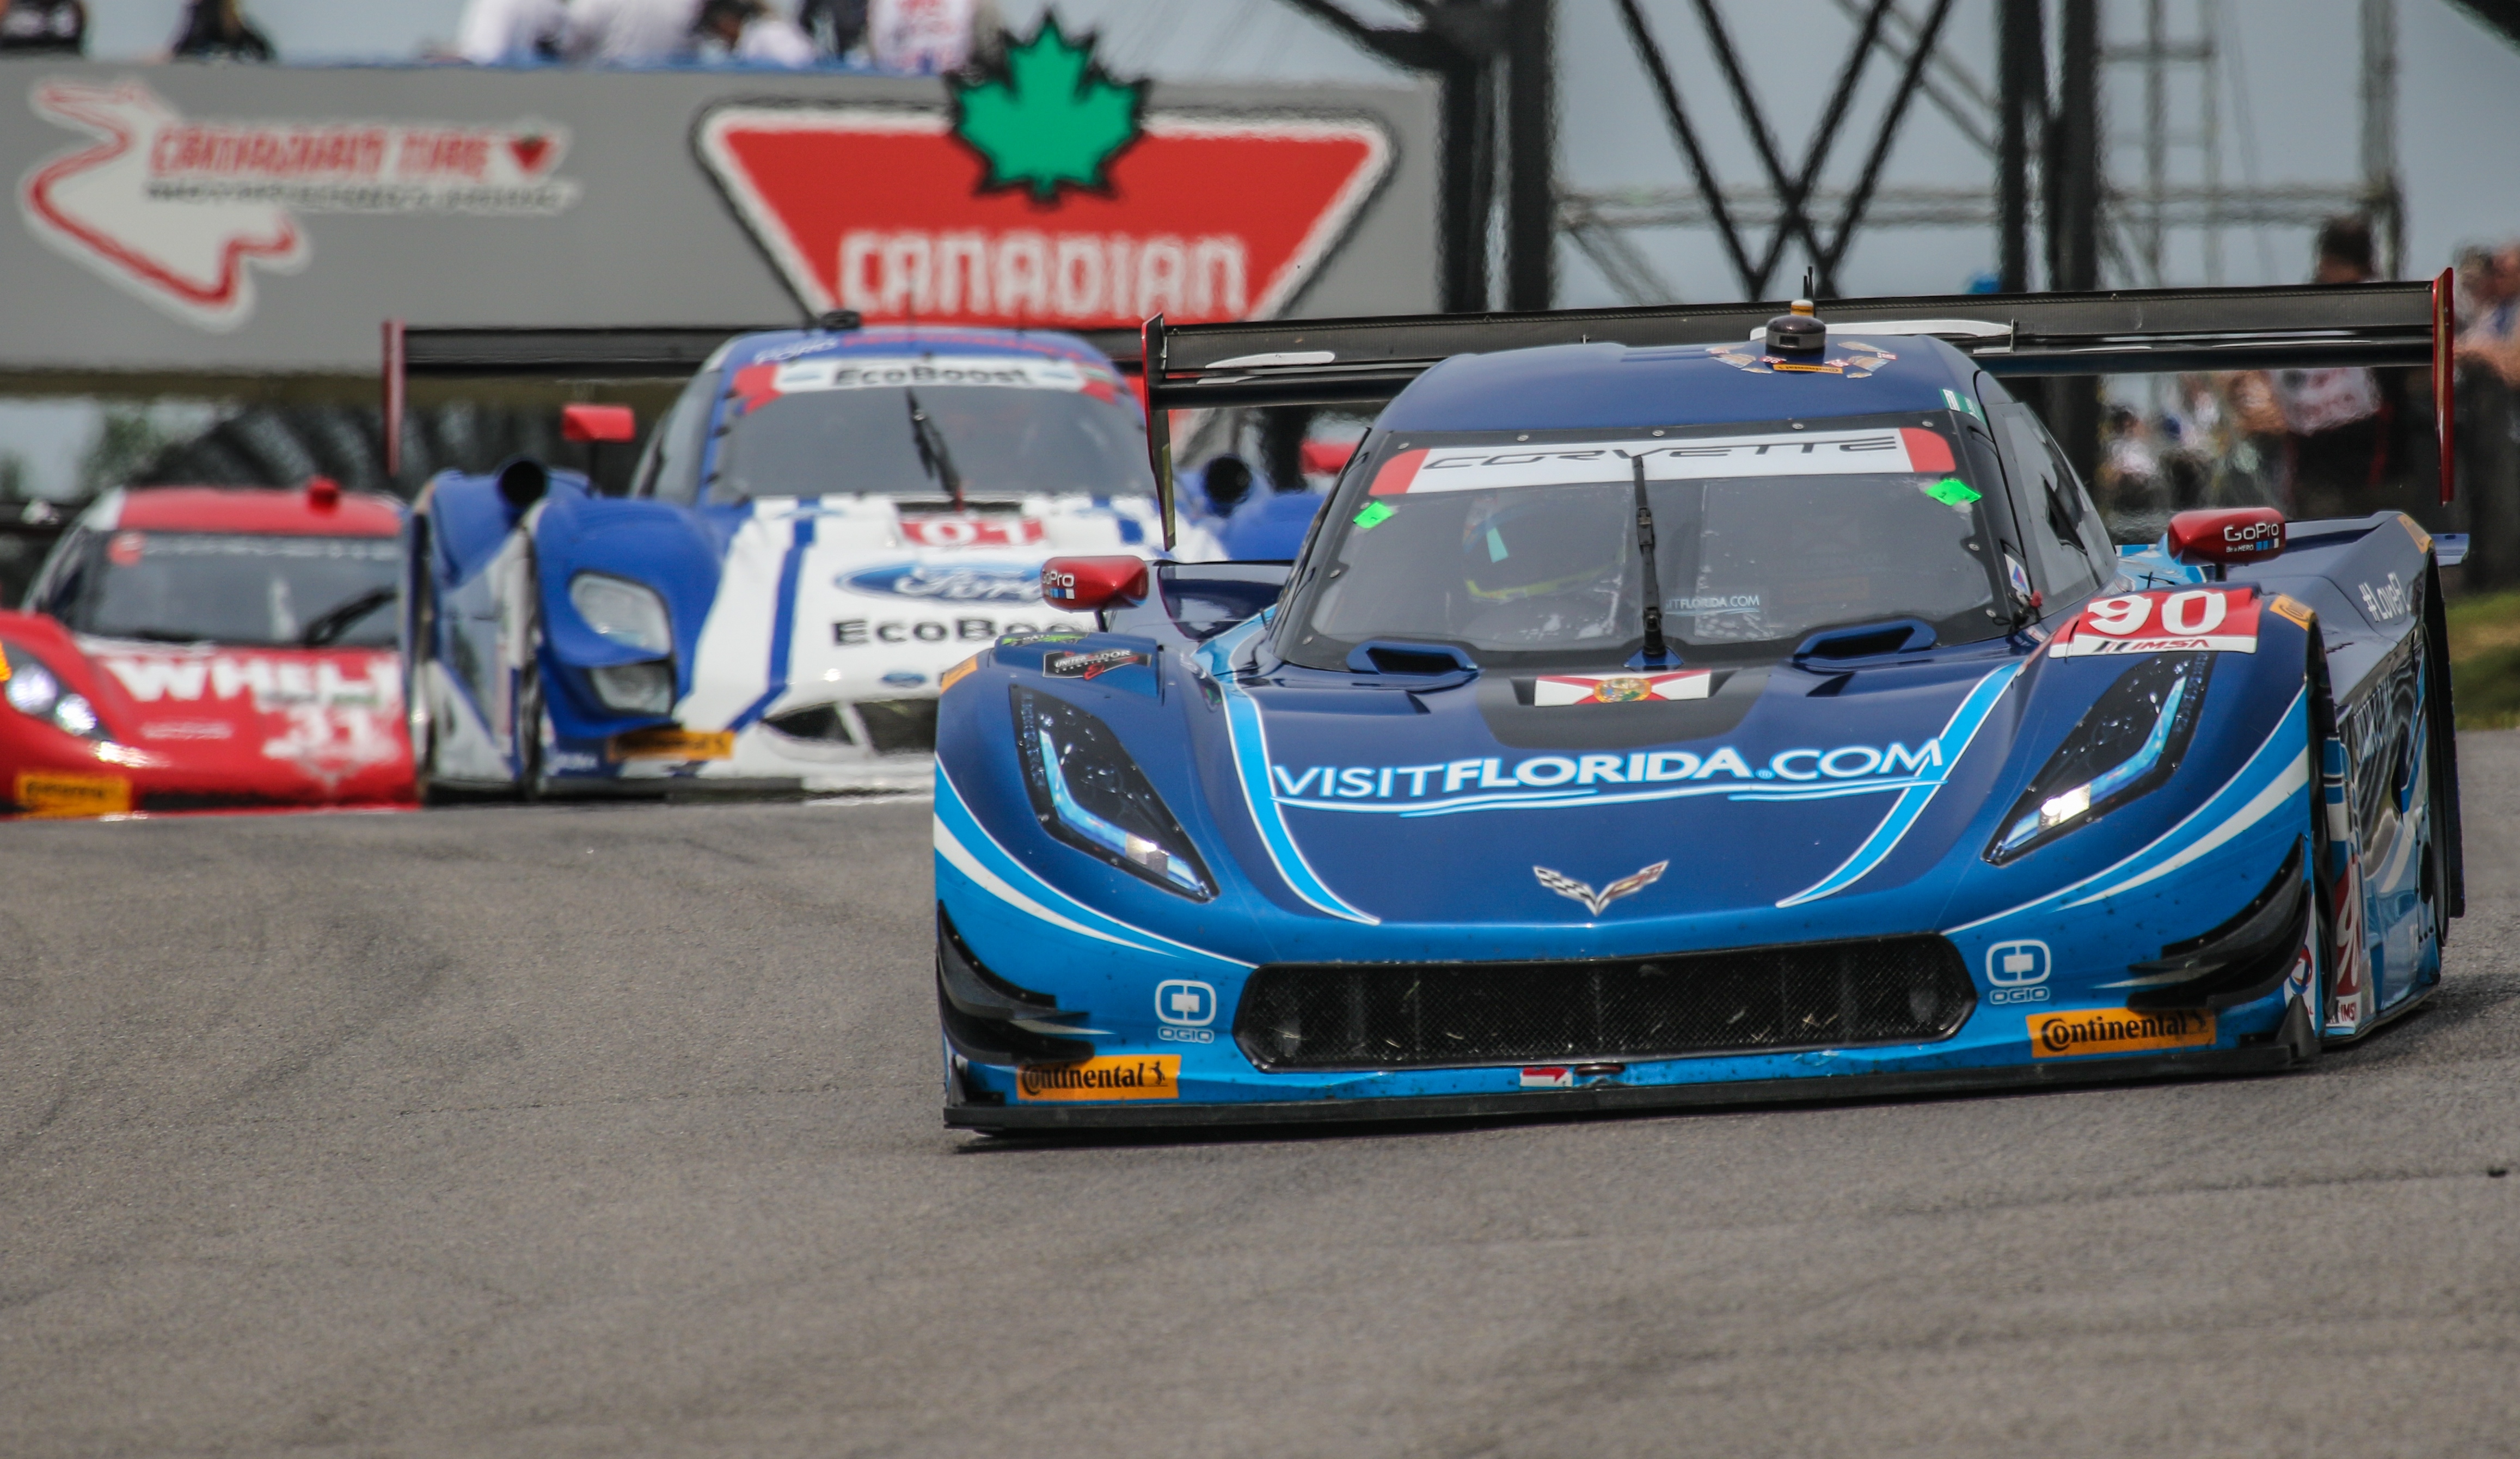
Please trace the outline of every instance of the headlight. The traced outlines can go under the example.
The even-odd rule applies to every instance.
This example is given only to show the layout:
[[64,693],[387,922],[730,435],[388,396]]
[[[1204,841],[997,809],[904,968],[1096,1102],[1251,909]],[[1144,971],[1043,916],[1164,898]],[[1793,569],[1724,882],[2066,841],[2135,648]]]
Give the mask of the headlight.
[[606,707],[616,711],[654,714],[670,713],[675,695],[675,677],[671,661],[653,661],[593,668],[588,672],[598,698]]
[[1174,892],[1204,902],[1215,894],[1209,874],[1182,828],[1108,727],[1097,716],[1061,700],[1017,687],[1012,692],[1022,761],[1036,815],[1052,837]]
[[105,739],[102,724],[91,704],[81,695],[65,692],[55,674],[31,655],[13,646],[0,645],[0,696],[18,712],[51,724],[68,734],[89,739]]
[[569,583],[569,601],[590,627],[608,640],[651,654],[669,654],[673,647],[669,616],[659,595],[645,586],[608,574],[589,571],[576,574]]
[[2080,827],[2162,785],[2176,769],[2193,736],[2212,664],[2211,654],[2153,657],[2123,673],[2075,727],[2008,813],[1986,858],[2000,866]]

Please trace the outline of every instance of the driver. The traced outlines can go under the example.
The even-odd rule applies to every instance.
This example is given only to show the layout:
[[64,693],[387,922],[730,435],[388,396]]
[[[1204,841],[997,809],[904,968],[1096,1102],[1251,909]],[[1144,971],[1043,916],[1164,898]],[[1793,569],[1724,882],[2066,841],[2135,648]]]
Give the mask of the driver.
[[1471,605],[1464,625],[1466,635],[1480,642],[1536,644],[1623,638],[1640,629],[1624,590],[1636,557],[1633,497],[1627,485],[1598,485],[1505,489],[1476,492],[1465,511],[1461,546],[1463,586]]

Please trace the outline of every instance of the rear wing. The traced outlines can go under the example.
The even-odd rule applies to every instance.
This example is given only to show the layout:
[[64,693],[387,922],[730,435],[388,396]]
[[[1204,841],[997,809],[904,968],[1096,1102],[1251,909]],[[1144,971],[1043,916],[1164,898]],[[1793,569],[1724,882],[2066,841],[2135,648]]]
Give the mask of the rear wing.
[[410,327],[400,320],[386,320],[382,328],[382,413],[386,477],[400,475],[407,387],[411,377],[545,377],[600,379],[672,379],[692,375],[730,338],[781,326],[586,328]]
[[[382,329],[382,396],[386,476],[399,476],[408,383],[413,378],[541,378],[604,380],[675,380],[694,375],[722,344],[737,337],[797,327],[794,323],[711,326],[581,327],[411,326],[400,320],[385,320]],[[1135,369],[1139,336],[1128,332],[1100,332],[1083,336],[1128,369]]]
[[[1821,314],[1830,326],[1942,338],[1999,378],[2332,367],[2431,368],[2441,453],[2441,501],[2452,494],[2452,274],[2434,279],[2357,286],[1906,296],[1821,301]],[[1757,336],[1787,302],[1174,325],[1157,316],[1144,327],[1143,353],[1150,449],[1169,548],[1175,537],[1169,411],[1235,406],[1339,404],[1389,399],[1431,366],[1454,354],[1605,342],[1636,347],[1735,342]]]

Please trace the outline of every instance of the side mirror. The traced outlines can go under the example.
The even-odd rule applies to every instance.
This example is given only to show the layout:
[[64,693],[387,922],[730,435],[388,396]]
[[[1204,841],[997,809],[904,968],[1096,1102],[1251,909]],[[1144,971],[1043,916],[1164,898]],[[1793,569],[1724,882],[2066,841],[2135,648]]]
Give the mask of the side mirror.
[[623,443],[636,439],[637,430],[635,413],[630,406],[604,404],[574,403],[563,406],[562,414],[562,434],[569,442],[599,443]]
[[1040,578],[1043,598],[1047,604],[1072,612],[1098,612],[1113,606],[1131,606],[1145,601],[1148,592],[1148,570],[1146,560],[1132,556],[1056,557],[1044,564]]
[[1358,443],[1307,439],[1301,443],[1299,454],[1301,470],[1306,475],[1336,476],[1343,472],[1356,451]]
[[2175,515],[2169,524],[2166,540],[2170,555],[2183,564],[2228,566],[2269,560],[2280,555],[2286,546],[2286,523],[2280,511],[2271,507],[2191,510]]

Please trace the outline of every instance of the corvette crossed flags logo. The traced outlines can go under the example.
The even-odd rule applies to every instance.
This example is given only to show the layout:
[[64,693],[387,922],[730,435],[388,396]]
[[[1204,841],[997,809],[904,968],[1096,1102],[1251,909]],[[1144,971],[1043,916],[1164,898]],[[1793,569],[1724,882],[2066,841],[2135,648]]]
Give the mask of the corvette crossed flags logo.
[[1654,863],[1609,884],[1598,891],[1587,884],[1548,868],[1537,866],[1533,868],[1537,880],[1547,889],[1584,904],[1594,915],[1598,916],[1610,902],[1635,893],[1657,881],[1669,865],[1668,860]]

